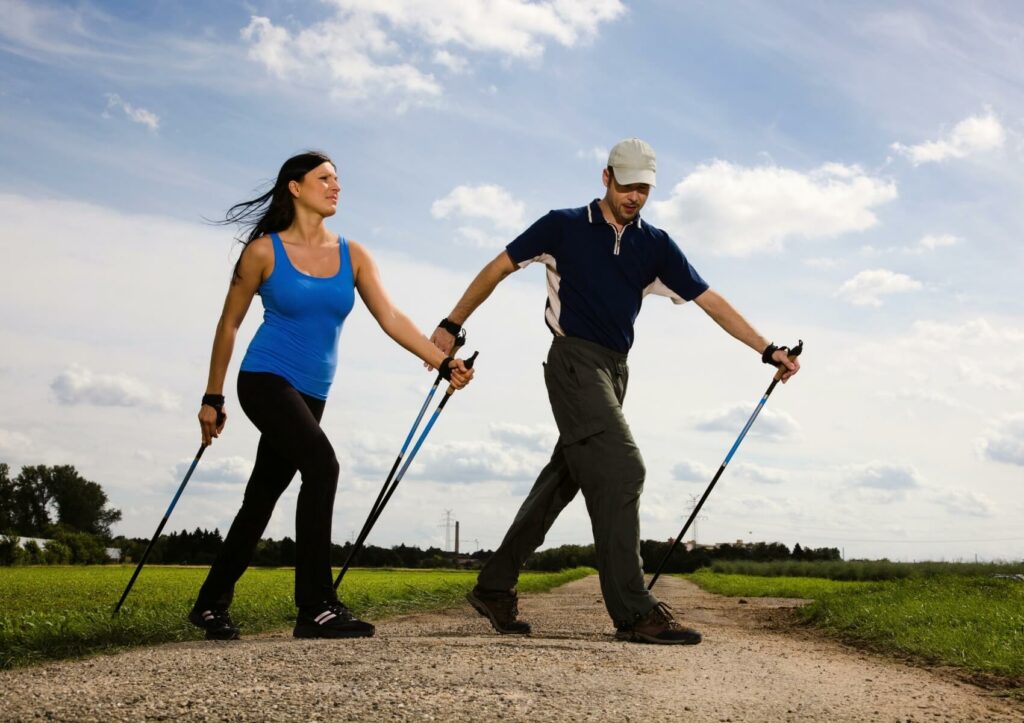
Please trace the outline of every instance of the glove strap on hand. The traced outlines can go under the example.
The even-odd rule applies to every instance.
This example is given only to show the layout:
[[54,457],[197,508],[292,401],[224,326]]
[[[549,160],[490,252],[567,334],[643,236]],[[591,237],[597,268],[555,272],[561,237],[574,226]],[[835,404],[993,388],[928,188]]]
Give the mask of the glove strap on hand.
[[439,373],[443,379],[450,382],[451,378],[452,370],[450,366],[451,362],[454,360],[452,356],[447,356],[441,363],[438,369]]

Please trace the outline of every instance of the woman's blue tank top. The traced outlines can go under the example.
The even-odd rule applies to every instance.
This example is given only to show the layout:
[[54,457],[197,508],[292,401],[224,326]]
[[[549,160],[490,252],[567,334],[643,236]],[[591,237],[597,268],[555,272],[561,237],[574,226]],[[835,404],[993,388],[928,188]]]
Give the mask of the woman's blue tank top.
[[269,372],[281,376],[300,392],[319,399],[326,399],[336,371],[338,342],[344,321],[354,305],[354,281],[349,250],[345,238],[339,237],[340,268],[333,277],[313,277],[298,271],[292,264],[277,233],[271,233],[275,268],[258,289],[264,308],[264,319],[252,340],[240,365],[240,371]]

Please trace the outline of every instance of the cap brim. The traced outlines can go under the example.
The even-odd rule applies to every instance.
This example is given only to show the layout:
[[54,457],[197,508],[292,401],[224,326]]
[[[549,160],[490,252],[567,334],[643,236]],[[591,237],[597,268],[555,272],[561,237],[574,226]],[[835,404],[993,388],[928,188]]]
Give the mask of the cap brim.
[[632,168],[613,168],[615,180],[622,185],[646,184],[652,187],[656,186],[655,180],[656,176],[655,171],[647,169],[633,169]]

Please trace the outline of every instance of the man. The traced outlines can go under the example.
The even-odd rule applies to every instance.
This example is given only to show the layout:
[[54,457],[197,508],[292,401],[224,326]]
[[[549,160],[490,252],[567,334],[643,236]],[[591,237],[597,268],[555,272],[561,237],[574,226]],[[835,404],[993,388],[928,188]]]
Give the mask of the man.
[[634,338],[633,324],[646,293],[667,296],[678,305],[692,299],[724,330],[762,355],[762,361],[782,367],[782,382],[797,372],[799,363],[761,336],[726,300],[710,288],[667,234],[643,221],[639,214],[656,182],[655,152],[644,142],[633,137],[614,145],[602,175],[606,195],[582,208],[551,211],[513,241],[479,273],[431,339],[447,354],[460,328],[503,278],[537,260],[547,266],[548,292],[545,320],[554,337],[544,368],[545,383],[560,436],[551,457],[516,516],[501,545],[481,571],[468,600],[502,634],[526,634],[530,624],[518,619],[516,585],[521,565],[538,546],[562,509],[582,490],[591,519],[602,594],[620,639],[660,644],[695,644],[701,641],[701,633],[676,623],[666,607],[645,588],[639,550],[639,501],[645,475],[644,465],[621,409],[628,377],[626,357]]

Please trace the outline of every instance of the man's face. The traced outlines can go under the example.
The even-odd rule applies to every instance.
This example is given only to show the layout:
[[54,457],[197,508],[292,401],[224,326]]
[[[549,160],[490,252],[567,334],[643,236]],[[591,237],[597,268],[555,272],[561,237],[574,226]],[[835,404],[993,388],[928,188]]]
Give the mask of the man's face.
[[651,187],[650,185],[641,183],[626,185],[619,184],[607,167],[603,173],[603,181],[607,191],[604,199],[616,221],[620,224],[624,225],[632,222],[645,204],[649,195]]

